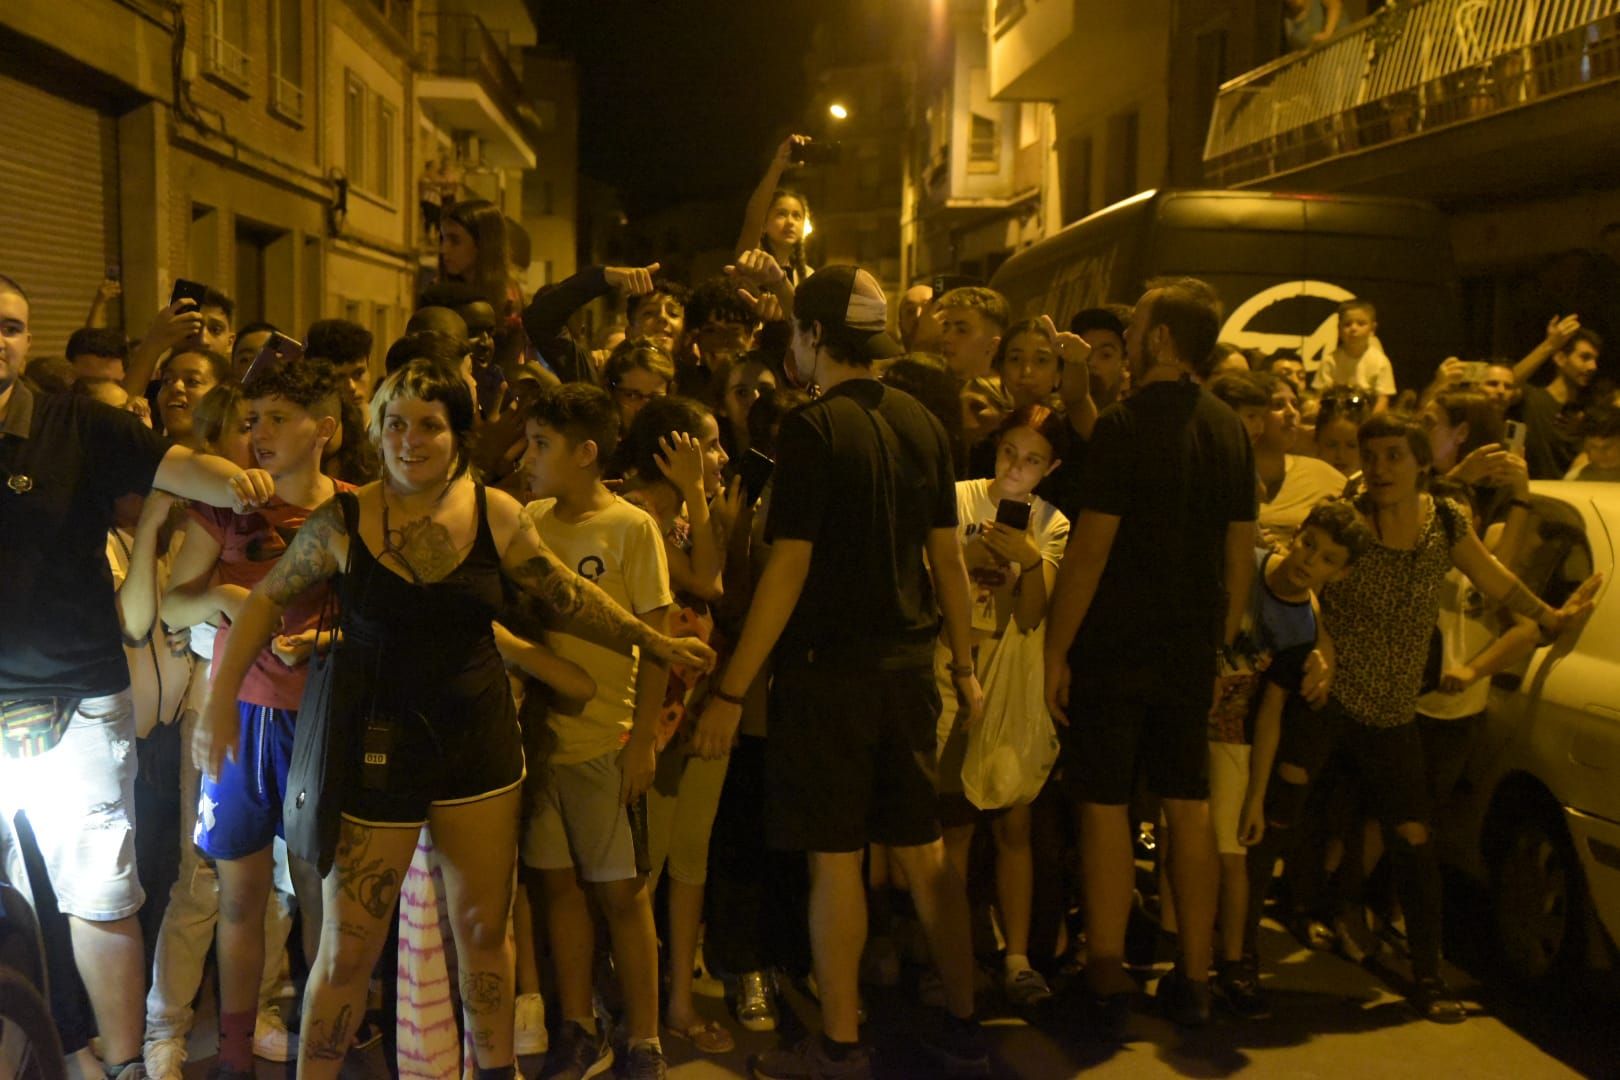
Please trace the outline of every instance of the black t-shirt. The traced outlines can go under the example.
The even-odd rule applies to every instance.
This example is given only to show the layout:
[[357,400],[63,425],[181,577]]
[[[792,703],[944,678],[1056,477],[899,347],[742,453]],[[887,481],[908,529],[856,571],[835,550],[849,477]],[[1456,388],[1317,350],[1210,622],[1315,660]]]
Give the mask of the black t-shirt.
[[105,696],[128,688],[129,680],[106,546],[116,497],[148,490],[169,444],[130,414],[72,394],[36,394],[18,382],[0,425],[0,658],[0,699]]
[[1531,479],[1562,479],[1580,452],[1583,443],[1579,433],[1579,422],[1582,412],[1578,403],[1561,404],[1544,386],[1527,386],[1523,392],[1521,409],[1525,426],[1525,457]]
[[1095,679],[1149,671],[1201,679],[1212,664],[1222,637],[1225,612],[1225,539],[1230,523],[1256,520],[1255,466],[1249,441],[1236,413],[1190,380],[1151,384],[1101,413],[1088,444],[1077,502],[1081,513],[1094,511],[1120,518],[1119,527],[1092,603],[1074,643],[1070,667]]
[[909,395],[867,378],[841,383],[819,399],[791,412],[781,424],[766,538],[808,540],[814,544],[808,578],[779,644],[779,656],[809,653],[863,667],[929,666],[940,619],[923,553],[929,531],[957,525],[953,463],[943,426]]

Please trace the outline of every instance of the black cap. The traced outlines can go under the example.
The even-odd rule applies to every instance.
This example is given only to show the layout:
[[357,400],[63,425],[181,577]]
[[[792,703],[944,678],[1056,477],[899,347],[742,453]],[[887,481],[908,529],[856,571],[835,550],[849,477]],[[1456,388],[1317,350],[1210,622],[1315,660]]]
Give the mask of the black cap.
[[861,360],[874,361],[902,355],[905,350],[886,330],[887,303],[880,285],[872,275],[853,265],[826,266],[811,275],[796,289],[794,297],[794,316],[799,322],[820,322],[825,340],[836,340]]

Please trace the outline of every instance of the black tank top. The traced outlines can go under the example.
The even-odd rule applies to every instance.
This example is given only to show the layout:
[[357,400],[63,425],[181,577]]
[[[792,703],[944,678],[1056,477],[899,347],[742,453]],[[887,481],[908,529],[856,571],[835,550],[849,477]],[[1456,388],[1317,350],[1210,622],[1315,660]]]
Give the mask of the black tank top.
[[341,624],[346,643],[361,649],[377,674],[372,680],[377,700],[429,716],[469,720],[467,710],[511,709],[511,697],[492,627],[504,597],[500,558],[488,523],[485,488],[476,486],[477,531],[471,550],[451,574],[437,582],[415,584],[379,562],[360,534],[358,498],[352,492],[338,495],[350,539],[349,571],[340,576]]

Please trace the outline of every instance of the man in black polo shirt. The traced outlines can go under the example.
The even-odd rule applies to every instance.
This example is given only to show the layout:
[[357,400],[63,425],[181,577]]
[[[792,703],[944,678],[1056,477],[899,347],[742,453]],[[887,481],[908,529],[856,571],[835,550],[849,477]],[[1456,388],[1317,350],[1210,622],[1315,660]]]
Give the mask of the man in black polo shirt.
[[[159,487],[186,498],[246,510],[274,493],[269,474],[243,471],[220,458],[194,454],[155,435],[133,415],[76,395],[36,394],[19,381],[30,346],[28,297],[14,281],[0,275],[0,810],[9,818],[26,811],[60,908],[69,916],[75,957],[95,1014],[109,1077],[138,1075],[143,1025],[144,951],[136,915],[144,899],[134,864],[133,787],[136,769],[134,716],[106,545],[116,497]],[[7,874],[15,885],[27,889],[27,879],[8,852]]]
[[1160,982],[1159,999],[1172,1019],[1191,1025],[1207,1021],[1218,864],[1209,815],[1207,730],[1220,647],[1234,640],[1251,583],[1255,537],[1255,473],[1250,446],[1238,416],[1194,381],[1210,372],[1219,323],[1211,292],[1200,282],[1183,279],[1149,290],[1137,304],[1126,342],[1132,394],[1099,415],[1087,452],[1075,518],[1047,624],[1045,686],[1052,715],[1064,729],[1064,779],[1077,803],[1084,868],[1091,1018],[1109,1038],[1122,1034],[1134,985],[1123,969],[1124,942],[1134,877],[1128,806],[1138,772],[1162,799],[1172,835],[1171,866],[1182,956],[1178,969]]
[[874,380],[871,360],[900,351],[883,330],[887,305],[875,278],[849,265],[817,271],[797,289],[790,363],[799,382],[819,384],[823,396],[783,419],[767,533],[774,545],[733,658],[715,685],[698,727],[698,750],[713,758],[729,752],[744,693],[775,646],[768,751],[768,831],[773,846],[810,853],[810,928],[825,1031],[793,1049],[757,1058],[754,1073],[762,1077],[867,1077],[871,1062],[858,1034],[858,973],[867,925],[861,855],[870,842],[887,844],[904,869],[944,982],[949,1015],[930,1045],[950,1075],[989,1075],[988,1058],[973,1013],[971,945],[965,887],[946,859],[935,811],[935,729],[941,706],[931,667],[942,612],[964,715],[976,718],[983,701],[971,661],[968,582],[957,532],[952,458],[942,425],[915,400]]

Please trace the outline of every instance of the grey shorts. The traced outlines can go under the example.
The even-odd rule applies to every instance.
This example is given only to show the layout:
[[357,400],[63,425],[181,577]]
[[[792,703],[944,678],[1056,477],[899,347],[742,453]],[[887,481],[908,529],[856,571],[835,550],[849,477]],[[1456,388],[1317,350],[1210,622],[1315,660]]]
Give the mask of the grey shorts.
[[525,865],[544,871],[576,867],[581,879],[588,882],[608,882],[632,879],[645,872],[648,865],[645,799],[639,800],[630,812],[620,802],[621,776],[618,750],[586,761],[566,764],[548,763],[541,767],[536,805],[527,823],[521,853]]

